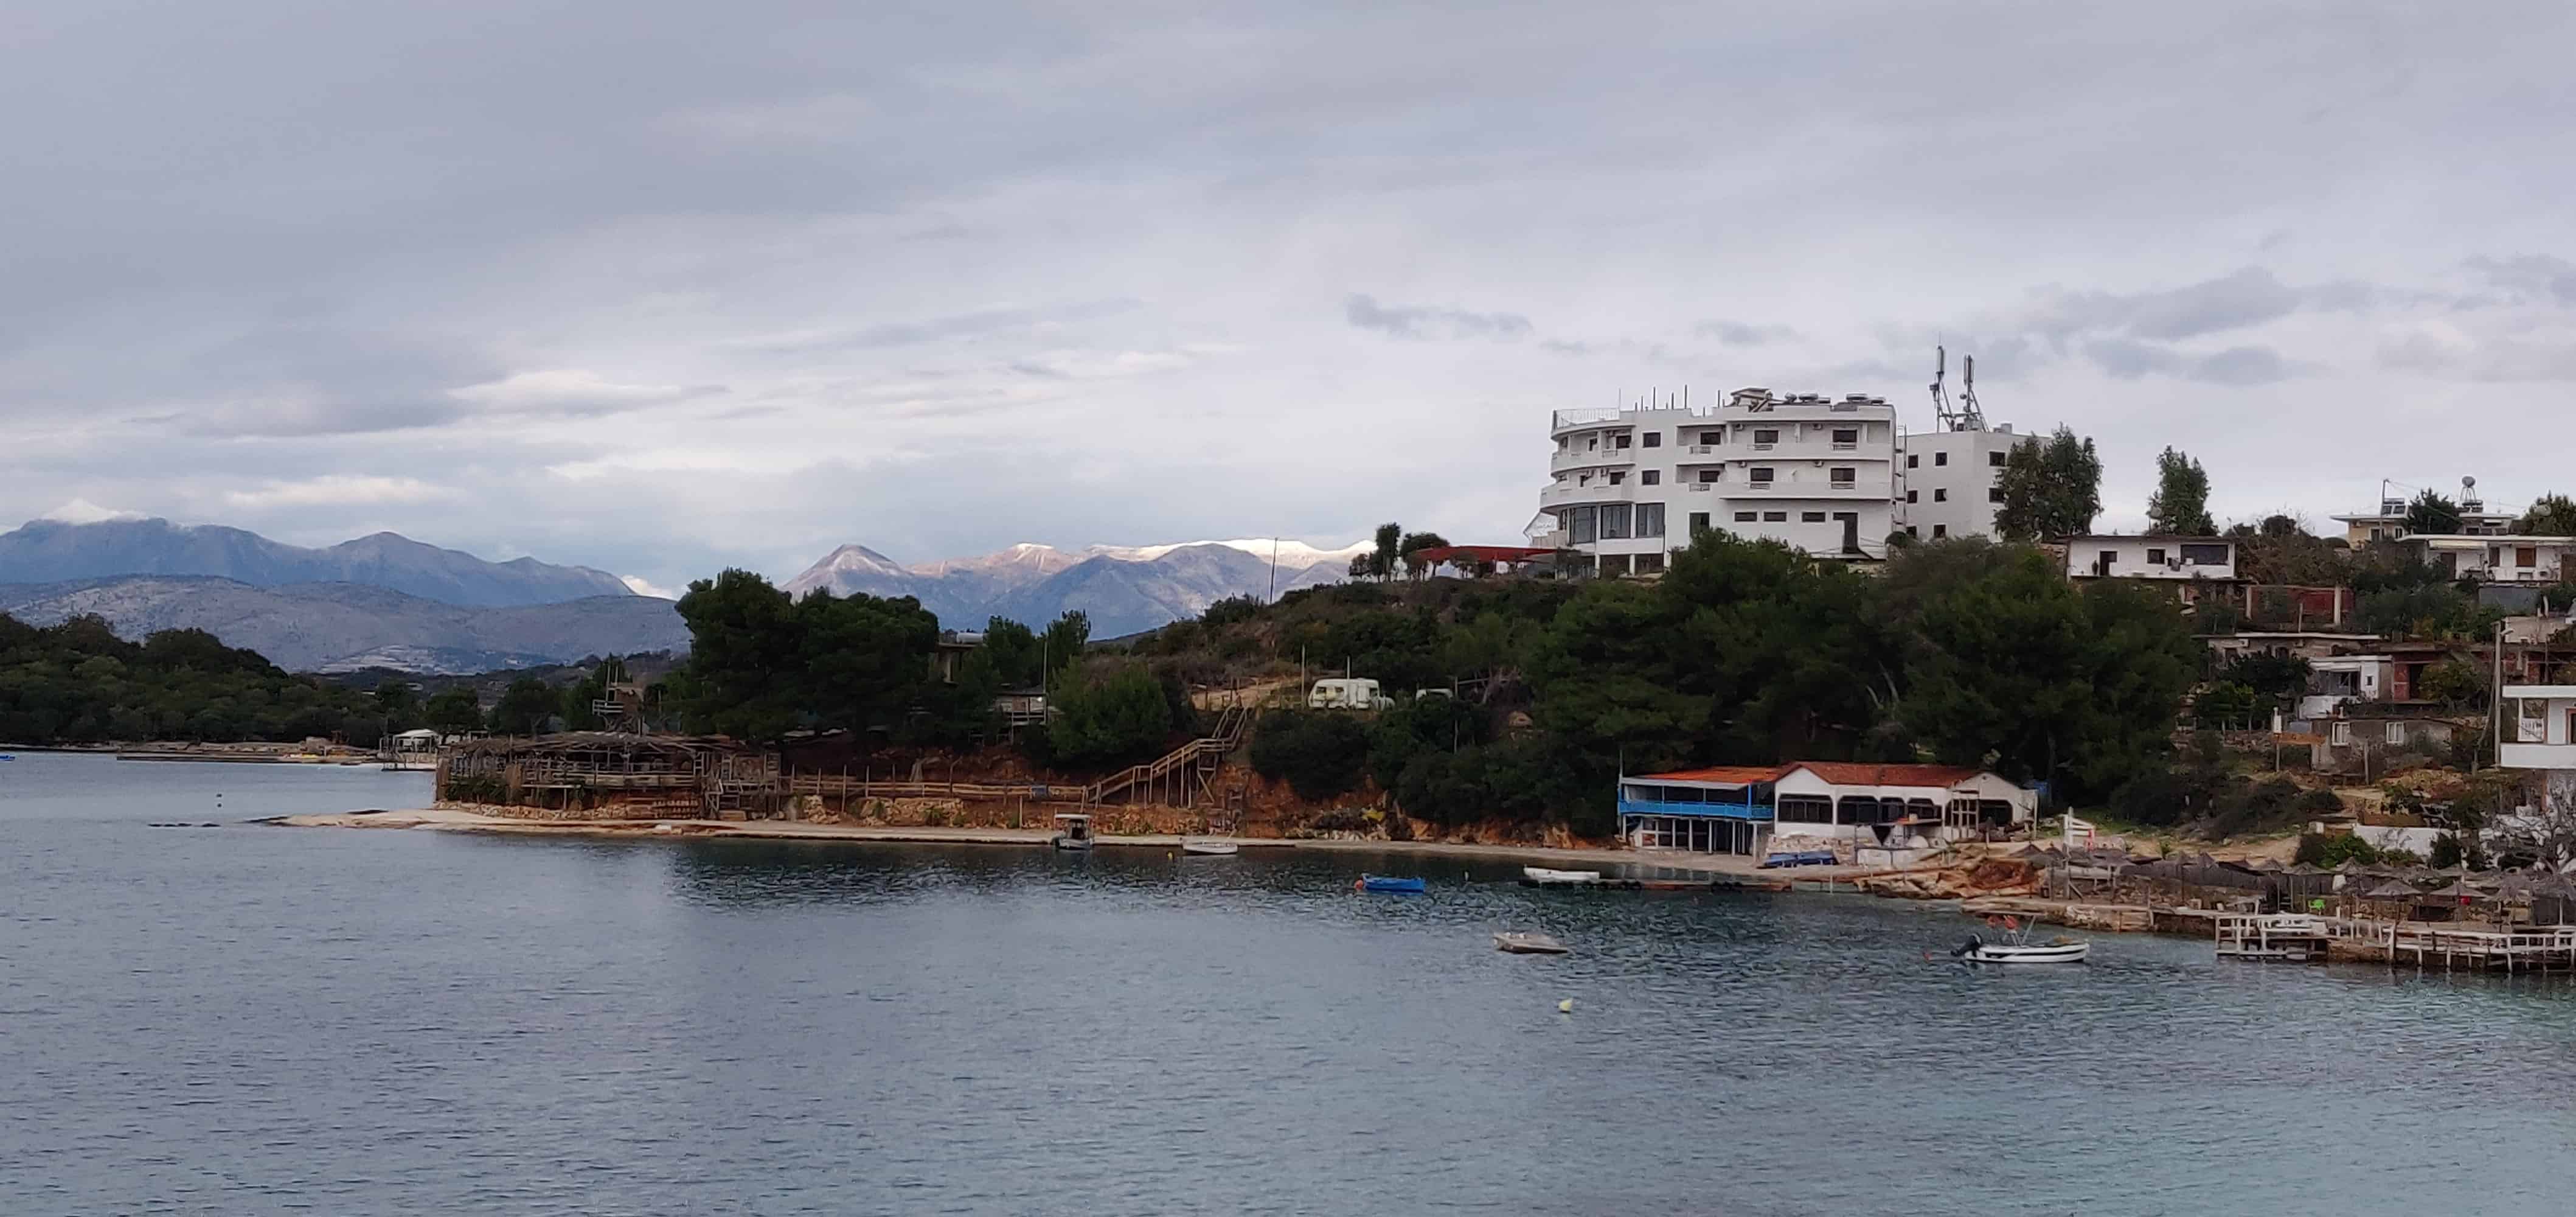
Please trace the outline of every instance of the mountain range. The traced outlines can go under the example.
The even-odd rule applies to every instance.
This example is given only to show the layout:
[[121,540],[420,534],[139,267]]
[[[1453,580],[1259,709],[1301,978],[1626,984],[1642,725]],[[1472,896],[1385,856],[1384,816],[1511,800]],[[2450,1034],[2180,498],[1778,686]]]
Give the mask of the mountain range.
[[[1326,551],[1298,543],[1262,539],[1135,547],[1098,546],[1070,552],[1024,542],[993,554],[905,566],[861,544],[843,545],[789,581],[785,588],[798,596],[816,590],[916,598],[949,628],[976,629],[996,615],[1039,627],[1070,609],[1088,614],[1094,638],[1120,637],[1197,615],[1216,600],[1243,594],[1258,598],[1346,578],[1350,558],[1365,546]],[[1272,553],[1277,544],[1275,582]]]
[[491,607],[450,604],[358,582],[305,583],[266,587],[210,576],[132,575],[49,584],[0,584],[0,612],[34,625],[51,625],[74,615],[97,615],[127,638],[175,628],[203,628],[231,646],[251,648],[288,670],[329,672],[377,666],[427,674],[461,674],[572,661],[591,655],[688,648],[689,636],[671,601],[623,593],[543,604]]
[[281,543],[245,530],[217,525],[179,526],[159,517],[76,523],[38,519],[0,536],[0,583],[43,584],[134,575],[212,576],[259,588],[329,582],[366,584],[452,605],[494,607],[546,604],[592,597],[635,595],[617,575],[587,567],[551,565],[528,557],[497,563],[382,532],[318,550]]
[[[158,518],[75,523],[41,519],[0,535],[0,612],[37,625],[93,613],[130,638],[169,628],[201,628],[296,671],[340,671],[379,666],[430,674],[455,674],[570,662],[591,655],[686,649],[689,637],[672,601],[634,593],[620,577],[601,570],[521,559],[496,563],[385,532],[319,549],[282,544],[248,531],[216,525],[180,526]],[[1266,596],[1343,578],[1359,545],[1333,551],[1265,539],[1073,550],[1024,543],[986,556],[904,565],[862,545],[843,545],[786,584],[788,591],[915,597],[950,629],[978,629],[996,615],[1039,626],[1073,608],[1089,613],[1094,638],[1117,638],[1197,615],[1216,600],[1238,595]]]

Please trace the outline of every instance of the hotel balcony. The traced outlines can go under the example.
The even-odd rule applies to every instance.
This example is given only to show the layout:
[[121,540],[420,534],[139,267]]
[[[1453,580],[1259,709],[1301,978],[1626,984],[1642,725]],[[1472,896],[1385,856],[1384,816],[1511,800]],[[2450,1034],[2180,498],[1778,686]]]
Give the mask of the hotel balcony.
[[1550,472],[1558,472],[1576,469],[1632,465],[1635,461],[1635,448],[1614,448],[1558,450],[1551,455]]
[[[1615,486],[1596,481],[1590,485],[1550,484],[1541,489],[1541,508],[1571,505],[1632,502],[1636,496],[1637,485],[1633,480]],[[1660,494],[1649,494],[1649,499],[1659,498]],[[1651,487],[1649,491],[1660,491],[1662,487]]]

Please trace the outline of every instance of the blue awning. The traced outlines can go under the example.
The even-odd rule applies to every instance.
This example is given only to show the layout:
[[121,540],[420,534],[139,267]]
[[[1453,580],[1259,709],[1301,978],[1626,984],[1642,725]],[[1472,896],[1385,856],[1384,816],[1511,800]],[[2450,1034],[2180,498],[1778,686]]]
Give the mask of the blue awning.
[[1620,815],[1651,815],[1712,818],[1767,822],[1775,818],[1773,806],[1766,804],[1715,802],[1679,802],[1623,798],[1619,799],[1618,808]]

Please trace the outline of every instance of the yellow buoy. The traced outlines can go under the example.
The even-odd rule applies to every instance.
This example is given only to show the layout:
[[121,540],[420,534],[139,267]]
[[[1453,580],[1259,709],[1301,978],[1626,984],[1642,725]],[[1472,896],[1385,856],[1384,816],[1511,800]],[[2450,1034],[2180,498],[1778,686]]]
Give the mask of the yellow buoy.
[[1574,1000],[1570,998],[1561,1000],[1556,1007],[1560,1013],[1571,1013],[1574,1008]]

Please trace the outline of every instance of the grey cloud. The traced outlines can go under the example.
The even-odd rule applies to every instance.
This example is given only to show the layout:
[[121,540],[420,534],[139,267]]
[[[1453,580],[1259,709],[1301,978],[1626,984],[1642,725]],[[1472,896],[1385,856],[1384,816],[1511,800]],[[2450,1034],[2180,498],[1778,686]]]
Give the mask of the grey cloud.
[[1714,320],[1699,324],[1694,331],[1698,336],[1712,338],[1728,346],[1757,346],[1796,339],[1798,331],[1786,325],[1758,325],[1732,321]]
[[2084,356],[2106,374],[2121,380],[2137,380],[2154,374],[2210,384],[2245,386],[2269,384],[2289,377],[2291,368],[2278,352],[2267,347],[2239,346],[2204,354],[2185,352],[2168,346],[2115,338],[2092,341],[2083,348]]
[[2467,260],[2466,266],[2517,302],[2545,301],[2561,306],[2576,306],[2576,263],[2551,255],[2522,255],[2508,258],[2476,257]]
[[2249,327],[2287,316],[2301,305],[2302,293],[2284,284],[2268,270],[2248,266],[2226,276],[2166,290],[2124,294],[2104,292],[2061,293],[2045,303],[2032,318],[2032,329],[2061,341],[2089,333],[2112,332],[2139,339],[2172,341]]
[[1527,317],[1511,313],[1480,313],[1450,308],[1420,306],[1382,305],[1368,294],[1351,294],[1345,301],[1345,319],[1354,327],[1378,331],[1394,337],[1415,340],[1488,338],[1507,341],[1528,337],[1534,330]]
[[955,339],[1028,332],[1045,325],[1077,322],[1111,317],[1137,309],[1142,302],[1132,299],[1112,299],[1048,307],[997,308],[910,321],[888,322],[844,329],[812,329],[739,341],[733,345],[758,350],[783,353],[812,352],[836,348],[858,350],[901,347]]

